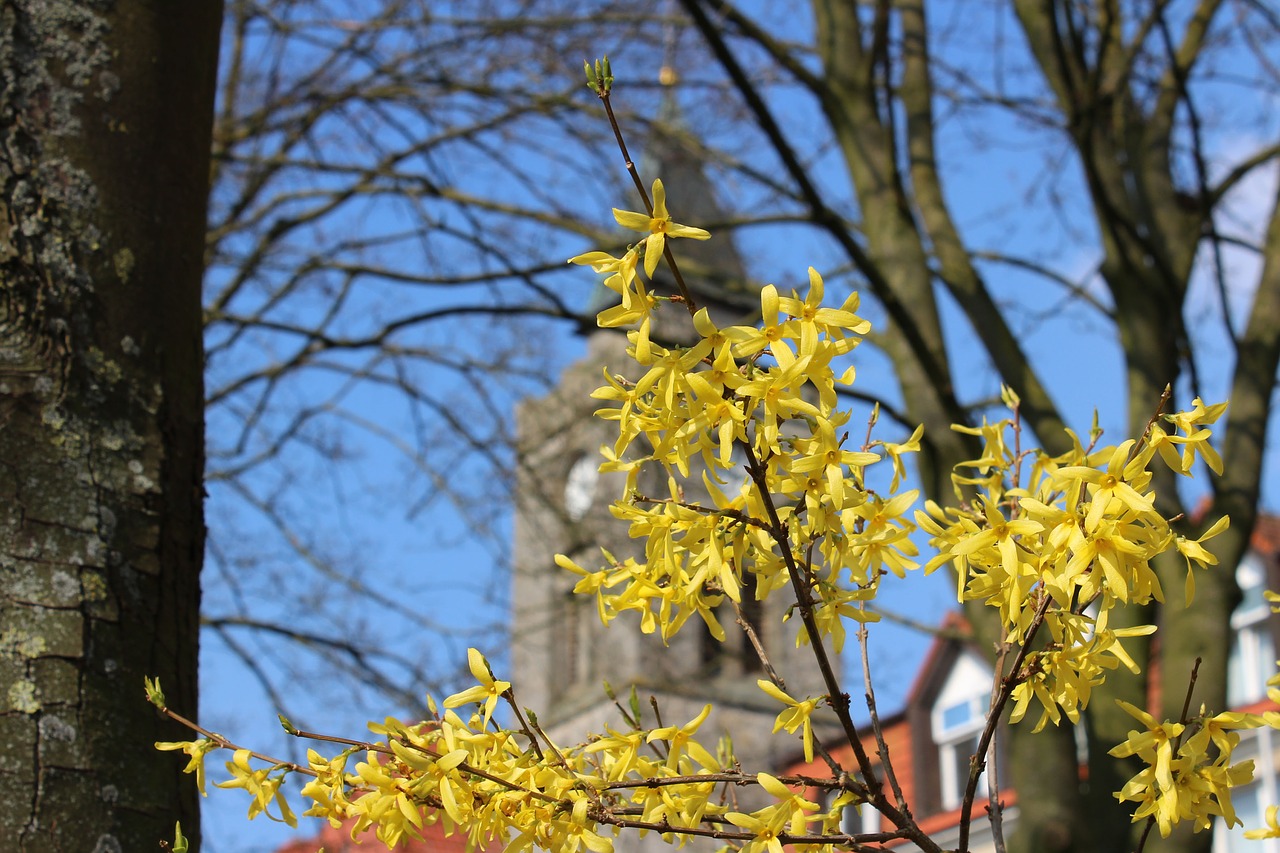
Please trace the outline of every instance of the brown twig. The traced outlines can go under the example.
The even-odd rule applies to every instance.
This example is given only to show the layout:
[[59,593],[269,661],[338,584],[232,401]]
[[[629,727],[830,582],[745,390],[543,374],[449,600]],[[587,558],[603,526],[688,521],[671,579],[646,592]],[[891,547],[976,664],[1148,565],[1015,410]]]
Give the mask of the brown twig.
[[865,700],[869,712],[872,730],[877,744],[877,752],[880,758],[880,765],[894,795],[898,809],[906,815],[910,815],[910,809],[893,768],[878,712],[870,670],[868,646],[869,642],[869,632],[865,623],[860,623],[857,636],[861,651],[860,655],[864,679]]
[[[814,615],[814,601],[808,583],[808,569],[799,567],[792,551],[786,526],[782,523],[766,482],[763,468],[751,443],[744,441],[750,476],[757,487],[768,518],[764,526],[777,545],[789,575],[801,617],[828,693],[827,700],[835,712],[856,760],[874,806],[899,828],[901,834],[888,834],[892,838],[909,838],[928,853],[941,853],[941,848],[918,828],[908,811],[897,808],[885,797],[874,768],[860,739],[849,711],[849,696],[841,691],[838,677],[825,646]],[[604,107],[628,171],[651,217],[653,209],[641,179],[630,156],[612,108],[608,85],[593,86]],[[696,306],[676,265],[668,242],[664,247],[664,256],[672,271],[681,296],[691,314],[696,313]],[[637,827],[665,832],[672,831],[665,823],[661,825],[646,825]],[[739,836],[712,836],[734,838]]]
[[765,523],[741,511],[730,509],[718,509],[706,507],[699,504],[668,498],[651,498],[641,495],[634,495],[631,500],[638,504],[669,504],[706,515],[716,515],[734,520],[742,524],[768,530],[769,526]]
[[510,687],[502,694],[515,715],[520,725],[521,733],[526,736],[540,761],[546,759],[536,736],[530,728],[528,723],[516,702],[513,688]]
[[[999,798],[999,773],[998,748],[999,738],[998,731],[993,735],[990,747],[986,756],[988,791],[988,819],[991,825],[994,846],[997,853],[1005,853],[1006,847],[1003,831],[1003,804]],[[996,662],[995,671],[999,677],[1005,670],[1005,662],[1009,649],[1009,643],[1001,643]],[[990,706],[993,707],[998,699],[1000,688],[1000,678],[993,679]]]
[[[653,213],[653,206],[636,167],[629,153],[620,127],[612,108],[610,92],[605,88],[596,92],[604,107],[616,140],[625,162],[626,168],[640,194],[647,213],[652,217]],[[671,249],[669,240],[664,241],[663,256],[671,270],[682,300],[692,317],[698,310],[696,303],[679,269]]]
[[[744,616],[740,603],[731,599],[731,603],[735,612],[736,622],[743,631],[758,657],[770,681],[785,693],[787,689],[785,680],[772,665],[755,629]],[[827,765],[835,778],[845,773],[844,769],[830,752],[817,734],[813,733],[810,738],[814,749]]]
[[[164,706],[157,706],[160,713],[218,745],[218,748],[234,751],[240,751],[245,749],[217,733],[209,730]],[[317,776],[316,772],[293,762],[283,760],[252,750],[246,750],[253,757],[277,767],[306,775]]]
[[989,750],[1005,706],[1013,691],[1023,679],[1022,666],[1030,652],[1036,635],[1043,623],[1053,598],[1046,592],[1041,591],[1042,599],[1022,641],[1008,674],[1002,679],[999,692],[988,713],[988,717],[971,763],[970,772],[961,806],[961,818],[958,840],[958,849],[963,850],[967,849],[971,820],[972,807],[981,770],[986,763],[985,757]]
[[[1194,689],[1198,676],[1198,670],[1203,658],[1197,656],[1193,664],[1189,678],[1188,685],[1178,723],[1185,727],[1175,738],[1171,746],[1172,753],[1176,756],[1180,748],[1186,725]],[[1134,853],[1142,853],[1149,836],[1156,823],[1156,817],[1154,814],[1148,818]]]
[[765,481],[764,470],[750,444],[745,444],[750,474],[757,486],[771,527],[770,533],[787,568],[803,625],[809,636],[810,644],[828,692],[828,703],[834,709],[870,794],[874,806],[918,846],[929,853],[941,853],[941,848],[921,830],[910,815],[896,808],[885,796],[849,711],[849,696],[841,691],[839,681],[815,619],[813,598],[807,580],[807,571],[798,565],[791,547],[787,528],[781,521]]

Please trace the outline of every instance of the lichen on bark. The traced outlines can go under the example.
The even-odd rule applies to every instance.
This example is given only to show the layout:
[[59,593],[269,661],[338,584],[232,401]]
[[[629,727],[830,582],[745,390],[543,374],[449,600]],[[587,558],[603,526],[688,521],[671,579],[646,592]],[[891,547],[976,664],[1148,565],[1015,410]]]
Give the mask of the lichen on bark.
[[91,278],[83,262],[102,237],[93,219],[98,203],[96,188],[86,171],[49,148],[48,141],[71,137],[83,131],[77,109],[87,95],[104,98],[112,95],[119,82],[108,69],[107,23],[99,10],[103,2],[19,2],[7,4],[0,13],[0,67],[4,96],[0,100],[0,220],[0,272],[6,285],[0,305],[0,391],[8,398],[31,392],[47,399],[61,394],[72,318],[71,304],[80,291],[91,289]]
[[[16,0],[0,8],[0,623],[0,829],[6,851],[154,849],[179,817],[193,836],[199,824],[193,794],[178,784],[179,767],[151,756],[151,743],[175,736],[142,701],[142,675],[162,675],[170,692],[194,710],[198,573],[203,530],[199,486],[201,452],[199,289],[208,141],[220,6],[213,0],[196,0],[173,9],[123,0]],[[167,129],[170,119],[190,130]]]

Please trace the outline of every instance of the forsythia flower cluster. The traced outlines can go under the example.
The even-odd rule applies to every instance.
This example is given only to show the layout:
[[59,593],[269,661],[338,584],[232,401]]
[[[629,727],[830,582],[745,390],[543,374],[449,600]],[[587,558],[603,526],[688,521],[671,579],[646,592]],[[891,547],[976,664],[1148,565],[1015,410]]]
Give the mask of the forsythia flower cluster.
[[[1232,805],[1230,788],[1249,782],[1253,772],[1252,759],[1232,764],[1233,751],[1241,739],[1236,731],[1266,726],[1280,729],[1280,712],[1270,711],[1259,714],[1225,712],[1210,716],[1204,711],[1185,723],[1157,722],[1154,717],[1127,703],[1121,703],[1125,710],[1143,725],[1143,729],[1131,731],[1127,740],[1109,752],[1115,757],[1137,756],[1147,765],[1116,794],[1119,800],[1137,802],[1134,819],[1154,818],[1162,836],[1168,837],[1175,823],[1189,819],[1197,831],[1210,827],[1213,816],[1221,817],[1229,826],[1240,823]],[[1245,831],[1245,839],[1280,838],[1279,807],[1271,806],[1266,810],[1266,827]],[[1280,673],[1268,680],[1268,699],[1280,705]],[[1265,594],[1276,612],[1280,597],[1269,591]]]
[[[1184,591],[1188,603],[1194,596],[1193,564],[1205,567],[1218,562],[1201,544],[1227,527],[1225,516],[1196,541],[1178,536],[1156,508],[1150,466],[1157,457],[1181,474],[1189,474],[1196,454],[1220,471],[1221,462],[1208,444],[1207,424],[1219,418],[1225,405],[1205,407],[1197,397],[1193,411],[1165,417],[1182,435],[1154,423],[1143,439],[1087,451],[1073,433],[1071,450],[1055,457],[1040,451],[1018,453],[1007,439],[1016,426],[1012,419],[973,428],[954,427],[983,439],[982,456],[962,464],[953,477],[959,497],[967,487],[976,495],[958,507],[943,508],[930,501],[915,517],[939,553],[926,564],[926,571],[950,561],[957,571],[959,600],[979,600],[997,609],[1008,641],[1014,647],[1029,645],[1042,624],[1051,633],[1045,649],[1029,654],[1014,693],[1013,723],[1021,719],[1034,701],[1042,711],[1036,729],[1065,716],[1074,723],[1107,670],[1122,665],[1136,674],[1138,667],[1120,644],[1122,639],[1154,633],[1155,625],[1110,629],[1109,614],[1115,605],[1164,602],[1164,592],[1150,561],[1171,548],[1184,556],[1188,567]],[[1017,486],[1026,455],[1032,456],[1027,486]],[[1016,398],[1006,391],[1007,400],[1016,407]]]
[[1120,702],[1125,711],[1143,724],[1145,731],[1134,730],[1125,742],[1110,751],[1114,757],[1137,756],[1147,765],[1116,794],[1118,800],[1138,802],[1134,815],[1135,822],[1154,817],[1162,837],[1167,837],[1177,822],[1193,820],[1196,831],[1210,828],[1213,816],[1219,816],[1230,826],[1239,822],[1233,808],[1230,793],[1232,786],[1249,783],[1253,773],[1253,760],[1231,764],[1232,751],[1240,741],[1236,730],[1259,727],[1264,722],[1258,714],[1222,713],[1210,717],[1204,711],[1190,723],[1157,722],[1154,717],[1128,703]]
[[[869,329],[852,294],[837,308],[825,306],[823,278],[811,267],[807,293],[761,289],[759,325],[720,325],[705,308],[692,315],[695,338],[683,347],[654,340],[655,311],[683,309],[652,290],[652,276],[671,238],[708,239],[709,233],[672,221],[661,182],[654,181],[652,214],[614,211],[618,224],[646,235],[619,257],[592,251],[571,260],[594,268],[621,301],[598,316],[601,327],[629,327],[630,377],[606,370],[597,415],[617,423],[618,434],[600,470],[626,473],[624,493],[611,509],[644,544],[643,557],[617,560],[606,551],[603,567],[590,570],[561,555],[557,563],[580,577],[574,591],[594,597],[602,621],[635,612],[642,630],[669,639],[695,616],[723,641],[722,605],[750,594],[762,601],[782,591],[795,597],[802,641],[841,649],[847,624],[877,619],[867,607],[885,576],[919,568],[911,535],[921,529],[937,552],[922,569],[955,566],[960,600],[982,601],[997,611],[1009,648],[1031,648],[1010,677],[1013,722],[1038,708],[1038,726],[1077,719],[1111,668],[1138,669],[1121,641],[1155,631],[1153,626],[1112,628],[1113,607],[1165,600],[1151,560],[1174,549],[1187,559],[1186,599],[1194,594],[1192,567],[1217,564],[1203,543],[1227,526],[1224,518],[1196,540],[1182,538],[1156,508],[1151,466],[1158,462],[1189,475],[1197,458],[1220,472],[1208,429],[1225,408],[1196,401],[1192,410],[1156,419],[1142,437],[1109,447],[1074,445],[1063,455],[1018,450],[1017,398],[1006,392],[1014,418],[961,430],[976,436],[983,452],[953,473],[959,504],[916,511],[917,491],[903,490],[905,454],[920,451],[920,428],[901,444],[871,439],[850,447],[850,414],[838,407],[837,388],[855,381],[847,359]],[[840,833],[840,811],[866,799],[870,788],[847,773],[827,785],[838,795],[828,812],[773,775],[742,775],[724,744],[714,752],[696,739],[711,706],[684,725],[643,728],[637,716],[578,745],[556,745],[517,711],[509,682],[498,680],[477,651],[468,660],[477,685],[449,697],[432,720],[410,725],[390,719],[369,728],[382,739],[326,757],[311,750],[306,768],[274,763],[255,770],[248,750],[234,751],[230,783],[252,795],[251,817],[277,804],[279,820],[294,819],[278,788],[283,773],[307,774],[308,814],[351,825],[353,836],[371,828],[390,847],[437,821],[477,846],[501,839],[513,853],[536,847],[558,853],[608,853],[615,832],[702,830],[752,853],[797,844],[815,850],[856,841]],[[1134,820],[1155,819],[1163,835],[1184,819],[1203,829],[1215,815],[1234,821],[1229,788],[1250,778],[1249,763],[1229,764],[1239,730],[1280,720],[1236,714],[1203,715],[1180,723],[1158,722],[1139,708],[1125,707],[1143,725],[1111,754],[1138,757],[1146,766],[1115,796],[1137,803]],[[774,729],[798,735],[810,759],[814,750],[812,716],[827,697],[793,697],[770,680],[758,687],[781,706]],[[738,812],[726,794],[728,785],[754,784],[773,799],[765,808]],[[158,745],[186,752],[199,780],[205,756],[224,740]],[[520,725],[507,730],[493,720],[499,701],[508,702]],[[657,495],[640,491],[645,469],[659,471],[666,488]],[[683,485],[698,480],[707,499],[691,499]],[[1262,833],[1280,834],[1273,810]]]
[[[509,853],[537,848],[555,853],[610,853],[613,834],[601,834],[601,823],[666,833],[702,826],[709,817],[743,829],[734,831],[742,841],[781,853],[780,839],[803,836],[809,823],[830,817],[814,814],[819,808],[767,773],[748,778],[735,771],[732,752],[723,744],[715,756],[695,737],[712,710],[709,705],[685,725],[613,731],[573,747],[557,746],[532,728],[512,732],[490,726],[488,700],[507,694],[510,685],[494,678],[480,652],[470,649],[469,660],[478,685],[448,697],[432,720],[409,725],[391,718],[368,727],[380,740],[351,747],[330,758],[310,749],[306,768],[268,761],[254,769],[248,749],[236,749],[227,767],[233,778],[219,787],[240,787],[252,796],[249,818],[263,813],[294,826],[296,820],[279,787],[284,774],[292,771],[310,777],[300,793],[312,803],[305,815],[326,818],[335,828],[348,822],[353,839],[371,828],[378,840],[390,848],[407,839],[422,839],[421,829],[441,822],[449,833],[462,832],[473,848],[501,841]],[[756,783],[778,801],[749,813],[734,810],[716,791],[724,778]],[[157,744],[160,749],[181,749],[192,757],[186,769],[203,779],[205,755],[227,745],[218,735],[192,742]],[[476,706],[477,711],[462,716],[453,709]]]
[[[859,604],[873,597],[885,569],[901,576],[914,566],[913,524],[904,516],[917,497],[912,491],[884,500],[864,488],[867,468],[890,458],[895,489],[902,475],[901,455],[919,449],[920,430],[903,444],[875,443],[876,450],[845,447],[849,414],[838,409],[836,386],[853,382],[853,367],[836,377],[832,363],[853,351],[870,325],[856,314],[858,298],[852,294],[840,308],[823,307],[823,278],[810,268],[808,293],[783,295],[771,284],[761,290],[762,325],[719,327],[704,308],[692,318],[699,340],[689,347],[662,347],[651,340],[652,316],[658,305],[639,277],[640,246],[617,258],[594,252],[571,259],[606,275],[605,284],[622,294],[622,304],[599,315],[601,326],[634,324],[629,352],[642,372],[634,382],[605,370],[606,384],[592,395],[609,404],[596,415],[618,422],[619,436],[600,469],[627,472],[625,495],[613,508],[614,515],[630,524],[631,536],[646,541],[644,560],[617,561],[607,554],[608,566],[592,572],[561,556],[560,565],[582,576],[575,591],[595,595],[601,617],[607,622],[626,610],[638,612],[642,630],[670,638],[692,615],[701,618],[718,640],[725,637],[715,611],[726,597],[738,603],[746,585],[761,599],[791,584],[791,575],[801,565],[817,598],[816,623],[840,650],[846,619],[873,620]],[[666,493],[651,497],[638,492],[639,473],[648,465],[661,465],[667,474]],[[703,507],[686,499],[682,482],[696,470],[712,503]],[[734,448],[746,450],[750,475],[737,489],[724,489],[739,461]],[[616,211],[619,223],[661,234],[657,210],[649,227],[638,214]],[[644,270],[655,263],[652,236],[643,243]],[[821,572],[810,571],[811,546],[820,558]],[[663,198],[662,182],[656,181],[653,196]],[[681,236],[681,227],[664,231],[669,236]]]

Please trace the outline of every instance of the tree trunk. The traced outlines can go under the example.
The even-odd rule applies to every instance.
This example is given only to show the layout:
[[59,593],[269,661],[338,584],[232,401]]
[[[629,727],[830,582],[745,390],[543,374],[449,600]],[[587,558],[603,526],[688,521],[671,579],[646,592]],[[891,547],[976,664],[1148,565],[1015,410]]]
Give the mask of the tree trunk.
[[0,13],[0,264],[0,658],[0,848],[17,851],[155,851],[179,818],[189,836],[199,828],[195,790],[181,775],[182,757],[154,751],[153,741],[183,737],[145,704],[142,677],[159,675],[174,707],[195,712],[199,579],[202,550],[202,367],[200,290],[213,97],[221,7],[216,0],[170,3],[17,0]]

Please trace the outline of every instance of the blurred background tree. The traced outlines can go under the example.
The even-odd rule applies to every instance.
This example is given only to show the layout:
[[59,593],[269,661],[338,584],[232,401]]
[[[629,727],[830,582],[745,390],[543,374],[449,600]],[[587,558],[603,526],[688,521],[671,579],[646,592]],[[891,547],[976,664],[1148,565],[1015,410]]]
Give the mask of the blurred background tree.
[[[1023,422],[1048,449],[1063,449],[1068,424],[1084,434],[1093,405],[1110,433],[1141,430],[1170,383],[1175,408],[1232,397],[1220,448],[1227,467],[1201,491],[1157,481],[1165,514],[1185,513],[1188,535],[1227,512],[1233,527],[1214,542],[1225,566],[1243,554],[1261,499],[1280,345],[1280,223],[1276,210],[1280,19],[1257,0],[930,2],[907,0],[666,3],[233,0],[225,17],[205,282],[210,520],[204,623],[214,647],[232,651],[287,714],[308,718],[282,686],[305,679],[307,695],[341,697],[346,708],[413,713],[426,689],[452,677],[468,643],[497,647],[504,633],[508,502],[513,480],[512,402],[549,384],[585,322],[592,277],[565,268],[568,255],[625,239],[603,229],[609,206],[633,206],[598,104],[582,85],[581,59],[608,52],[620,76],[617,102],[637,140],[656,130],[691,135],[724,196],[727,221],[695,223],[738,243],[756,280],[796,286],[808,262],[824,270],[834,295],[859,288],[878,327],[870,363],[891,366],[897,384],[874,389],[885,413],[905,428],[928,427],[919,480],[932,499],[955,501],[948,471],[979,450],[949,423],[978,423],[997,403],[1000,382],[1020,394]],[[1078,781],[1076,735],[1069,730],[1010,740],[1011,771],[1021,807],[1016,850],[1128,850],[1129,820],[1113,799],[1127,771],[1094,761],[1087,786]],[[1180,562],[1159,567],[1174,608],[1128,615],[1166,628],[1161,646],[1133,648],[1176,719],[1192,658],[1204,657],[1197,699],[1224,708],[1230,614],[1239,595],[1229,570],[1201,580],[1195,608],[1181,609]],[[1094,701],[1082,741],[1095,756],[1124,738],[1129,722],[1110,699],[1146,700],[1146,679],[1115,677]],[[662,64],[679,70],[680,127],[657,127]],[[1210,838],[1185,836],[1164,849],[1205,850]],[[969,614],[980,636],[994,641],[982,613]],[[484,553],[452,549],[479,534]]]

